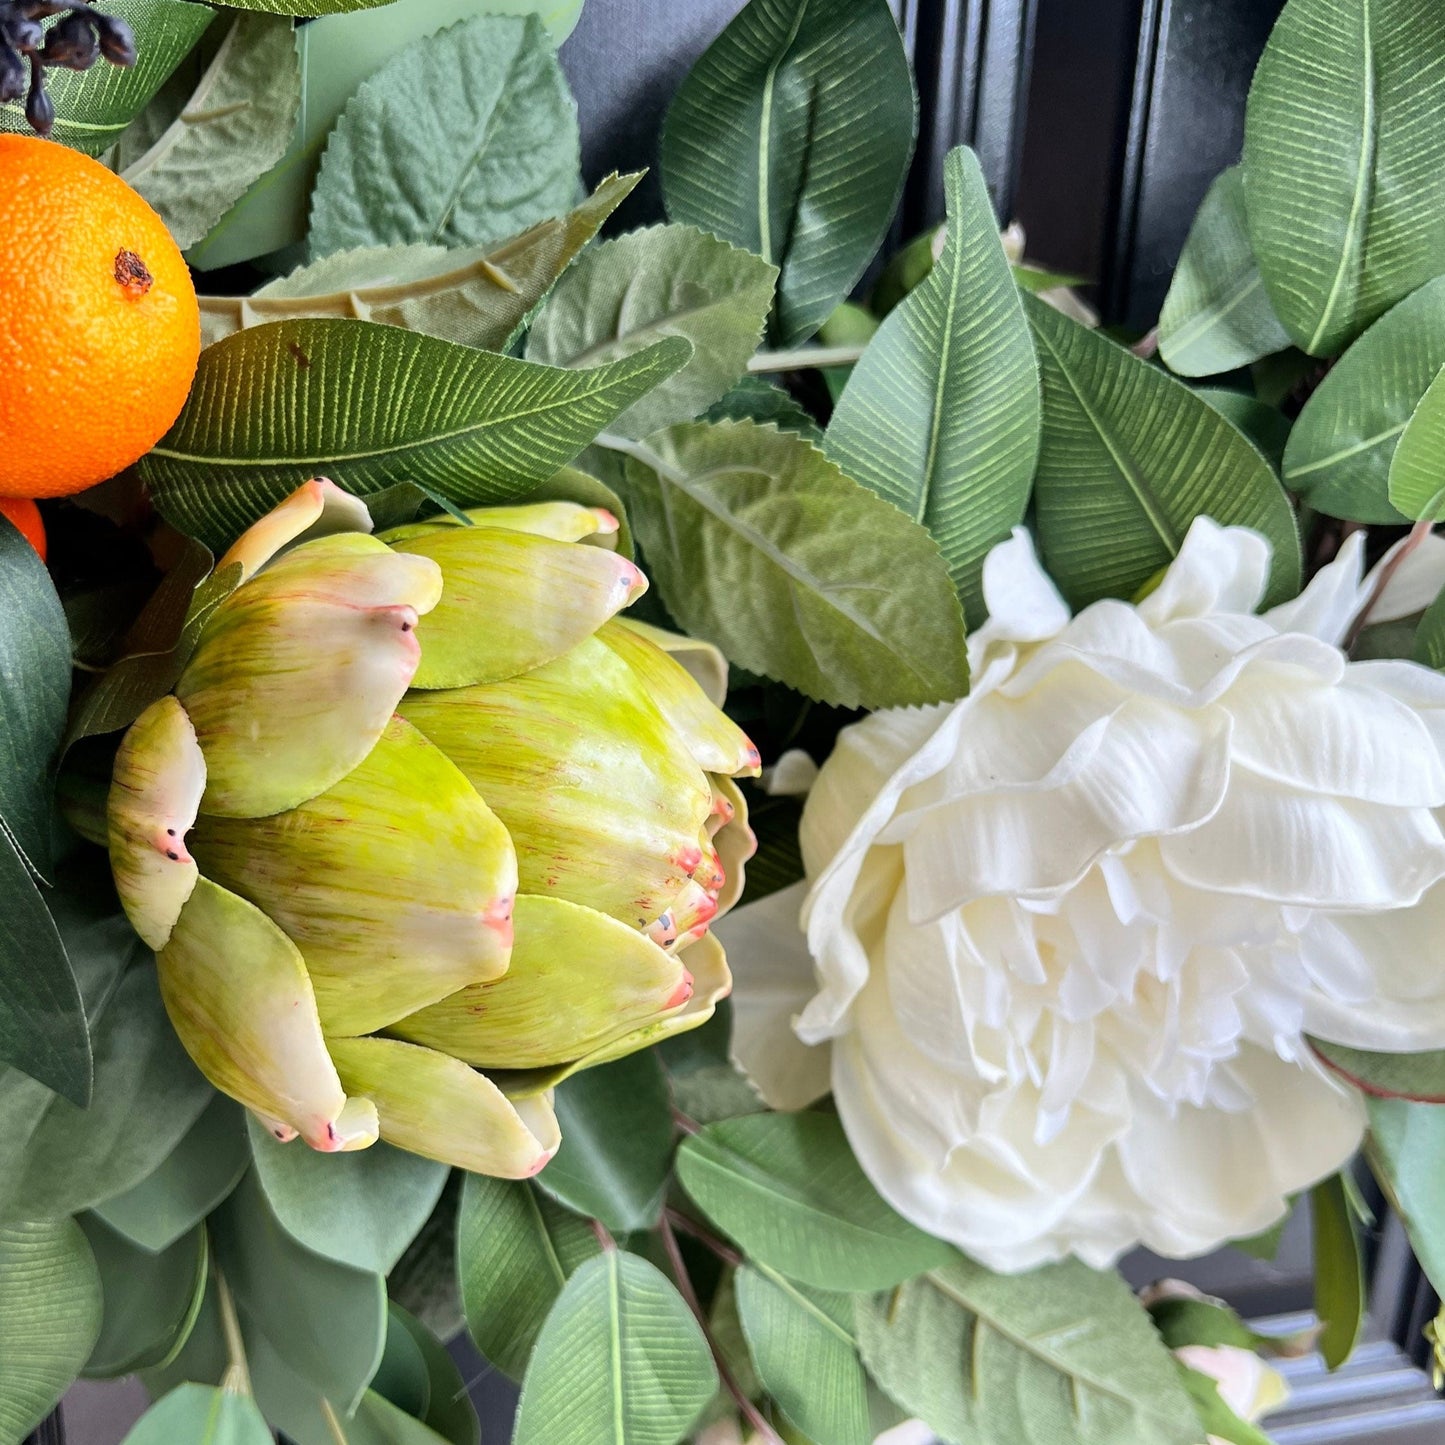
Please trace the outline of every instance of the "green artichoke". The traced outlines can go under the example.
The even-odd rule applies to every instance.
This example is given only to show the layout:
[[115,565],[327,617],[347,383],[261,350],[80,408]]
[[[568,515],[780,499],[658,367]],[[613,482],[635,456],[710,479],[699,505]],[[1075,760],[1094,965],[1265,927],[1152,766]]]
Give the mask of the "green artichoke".
[[129,729],[117,755],[109,803],[109,847],[119,895],[136,930],[156,952],[162,996],[181,1041],[214,1085],[256,1113],[276,1135],[328,1151],[364,1148],[378,1138],[472,1171],[522,1178],[542,1168],[560,1142],[550,1091],[561,1078],[704,1022],[731,984],[725,957],[707,925],[736,899],[753,840],[733,777],[758,772],[757,750],[718,707],[726,669],[714,650],[615,616],[647,586],[639,570],[610,547],[618,522],[606,512],[561,501],[483,510],[372,535],[364,506],[326,481],[311,481],[245,534],[217,566],[242,580],[208,617],[173,694],[154,703]]

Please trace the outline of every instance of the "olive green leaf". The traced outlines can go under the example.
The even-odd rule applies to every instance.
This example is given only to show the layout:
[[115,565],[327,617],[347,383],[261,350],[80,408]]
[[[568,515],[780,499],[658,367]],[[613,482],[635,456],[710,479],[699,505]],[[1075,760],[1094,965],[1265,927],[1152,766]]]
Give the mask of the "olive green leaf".
[[1393,304],[1445,269],[1445,233],[1435,222],[1445,199],[1445,10],[1427,0],[1290,0],[1276,24],[1254,77],[1248,104],[1244,153],[1244,187],[1251,241],[1275,312],[1299,345],[1312,355],[1333,356]]
[[960,147],[946,159],[945,178],[949,220],[947,245],[937,264],[889,315],[855,367],[829,424],[822,447],[844,472],[928,527],[943,552],[972,626],[984,621],[981,570],[987,551],[1024,518],[1037,457],[1040,421],[1039,379],[1028,324],[999,237],[981,168],[973,152]]
[[1361,1336],[1366,1301],[1363,1257],[1344,1183],[1338,1174],[1315,1185],[1310,1194],[1313,1247],[1315,1315],[1322,1323],[1318,1346],[1328,1369],[1337,1370],[1348,1360]]
[[750,0],[691,70],[668,113],[662,139],[662,183],[669,216],[754,252],[781,269],[774,333],[777,344],[790,347],[812,335],[851,290],[879,248],[901,193],[916,133],[916,107],[909,62],[887,0]]
[[1218,175],[1197,211],[1159,318],[1159,352],[1168,366],[1177,374],[1191,377],[1215,375],[1248,365],[1291,344],[1291,338],[1274,313],[1248,236],[1242,168],[1234,165]]
[[1445,368],[1441,370],[1420,400],[1405,429],[1399,437],[1388,474],[1390,504],[1411,519],[1435,519],[1445,504],[1445,379]]
[[272,1445],[274,1437],[254,1401],[248,1396],[219,1388],[195,1383],[185,1383],[168,1393],[151,1407],[126,1436],[123,1445],[174,1445],[183,1441],[190,1445]]
[[1376,1053],[1317,1039],[1310,1039],[1311,1047],[1331,1069],[1368,1095],[1381,1098],[1399,1098],[1434,1103],[1445,1103],[1445,1050],[1410,1053]]
[[313,257],[362,246],[409,244],[475,246],[493,243],[527,226],[565,211],[575,195],[581,154],[575,105],[540,18],[533,16],[481,16],[414,42],[363,83],[344,111],[326,147],[312,198],[310,240]]
[[1441,593],[1426,611],[1421,620],[1415,636],[1412,654],[1415,661],[1438,670],[1445,669],[1445,592]]
[[231,8],[300,17],[313,17],[372,8],[386,4],[389,0],[231,0]]

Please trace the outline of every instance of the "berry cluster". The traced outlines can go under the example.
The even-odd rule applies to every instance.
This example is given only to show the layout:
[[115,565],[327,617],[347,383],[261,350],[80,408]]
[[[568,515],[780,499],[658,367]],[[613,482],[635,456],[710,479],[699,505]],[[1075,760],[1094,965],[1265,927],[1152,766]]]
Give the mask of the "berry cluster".
[[[36,133],[48,137],[55,122],[55,105],[45,90],[44,70],[57,65],[80,72],[88,69],[102,56],[114,65],[133,66],[137,55],[131,26],[84,3],[55,3],[51,0],[0,0],[0,105],[25,98],[25,118]],[[42,27],[40,21],[59,15],[63,17],[50,27]]]

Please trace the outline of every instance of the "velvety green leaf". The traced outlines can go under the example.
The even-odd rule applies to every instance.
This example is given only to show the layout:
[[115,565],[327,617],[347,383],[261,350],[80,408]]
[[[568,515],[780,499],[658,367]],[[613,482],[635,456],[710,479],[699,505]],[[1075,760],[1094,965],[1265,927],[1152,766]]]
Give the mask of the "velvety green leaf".
[[[105,12],[129,23],[137,37],[137,61],[133,67],[121,67],[102,60],[83,73],[56,66],[47,70],[45,87],[57,110],[52,139],[92,156],[100,156],[113,145],[134,117],[142,110],[199,39],[215,15],[208,6],[184,0],[106,0]],[[30,135],[21,101],[0,105],[0,130]]]
[[1338,1370],[1349,1358],[1362,1334],[1365,1305],[1364,1262],[1344,1186],[1338,1174],[1316,1185],[1310,1194],[1313,1246],[1314,1312],[1323,1325],[1319,1338],[1319,1350],[1329,1370]]
[[345,109],[326,147],[312,197],[310,241],[313,256],[364,246],[423,244],[453,247],[489,245],[568,208],[576,189],[580,152],[575,105],[543,25],[537,16],[480,16],[413,43],[365,81]]
[[243,15],[235,18],[197,87],[176,118],[147,151],[126,165],[122,178],[160,213],[179,245],[186,248],[201,240],[254,182],[287,152],[302,100],[293,24],[281,16]]
[[874,1435],[870,1426],[866,1382],[853,1332],[853,1300],[851,1296],[805,1290],[763,1266],[743,1265],[735,1276],[737,1309],[760,1382],[786,1417],[817,1445],[870,1445]]
[[1436,519],[1445,505],[1445,370],[1441,371],[1421,398],[1409,422],[1399,438],[1390,467],[1388,484],[1390,504],[1410,519]]
[[1229,421],[1266,456],[1277,473],[1282,469],[1284,455],[1291,429],[1291,421],[1278,409],[1245,392],[1222,387],[1195,387],[1194,392]]
[[774,423],[782,430],[793,431],[816,443],[822,441],[823,431],[811,414],[784,389],[760,376],[743,377],[703,415],[703,419],[709,421],[752,421],[762,424]]
[[1160,354],[1174,373],[1190,377],[1215,375],[1248,365],[1291,344],[1291,338],[1274,313],[1249,240],[1242,169],[1234,165],[1218,175],[1198,209],[1162,309],[1158,326]]
[[1274,310],[1300,346],[1313,355],[1333,355],[1398,300],[1445,269],[1445,232],[1435,221],[1445,201],[1445,10],[1428,0],[1289,0],[1272,33],[1250,87],[1244,151],[1244,181],[1250,236]]
[[430,1215],[447,1181],[447,1166],[379,1142],[366,1150],[330,1155],[280,1142],[252,1116],[247,1119],[257,1176],[275,1217],[294,1239],[319,1255],[364,1271],[387,1274]]
[[0,1227],[0,1372],[0,1438],[18,1442],[47,1415],[79,1373],[100,1330],[102,1311],[100,1280],[83,1233],[72,1219]]
[[658,1060],[646,1051],[575,1075],[559,1086],[554,1103],[562,1135],[561,1148],[536,1180],[539,1188],[579,1214],[600,1220],[609,1230],[620,1234],[649,1229],[656,1225],[670,1168],[674,1132],[667,1087]]
[[530,1184],[468,1174],[464,1185],[457,1228],[457,1266],[469,1332],[487,1360],[513,1378],[521,1380],[545,1319],[571,1274],[599,1251],[598,1241],[586,1222],[544,1197]]
[[767,1113],[731,1119],[707,1126],[680,1146],[676,1166],[679,1180],[711,1221],[736,1241],[749,1258],[807,1286],[852,1292],[887,1288],[952,1258],[953,1250],[897,1216],[866,1179],[835,1116],[816,1113]]
[[577,372],[550,368],[359,320],[301,320],[240,333],[204,351],[191,397],[174,427],[139,465],[160,510],[177,526],[219,549],[307,478],[324,474],[363,497],[404,479],[415,481],[464,506],[503,501],[522,495],[572,460],[612,419],[687,361],[688,344],[676,338],[607,366]]
[[760,255],[781,269],[775,328],[778,345],[791,346],[810,336],[851,290],[879,248],[901,194],[916,131],[916,108],[908,60],[887,0],[750,0],[691,70],[668,113],[662,139],[662,183],[669,215]]
[[542,1329],[523,1388],[512,1445],[596,1445],[602,1439],[628,1445],[676,1445],[717,1389],[717,1374],[703,1333],[676,1289],[654,1266],[632,1254],[611,1250],[581,1266],[569,1280]]
[[1340,518],[1374,524],[1398,523],[1407,520],[1389,501],[1389,471],[1398,442],[1420,401],[1445,364],[1445,276],[1426,285],[1393,308],[1353,344],[1306,401],[1291,434],[1284,458],[1283,483],[1317,510]]
[[1445,1104],[1445,1051],[1410,1053],[1375,1053],[1313,1038],[1310,1045],[1329,1067],[1367,1094],[1380,1098],[1397,1098]]
[[918,524],[855,482],[801,436],[746,422],[684,424],[628,446],[627,474],[629,511],[651,575],[669,609],[686,631],[717,644],[734,663],[779,680],[816,699],[844,706],[879,707],[933,702],[958,696],[967,688],[967,661],[961,612],[938,547]]
[[1367,1098],[1370,1123],[1367,1152],[1372,1169],[1405,1227],[1416,1256],[1437,1293],[1445,1292],[1445,1172],[1439,1165],[1445,1154],[1445,1107],[1403,1100]]
[[758,257],[692,227],[673,224],[638,230],[587,250],[569,270],[532,324],[526,349],[529,359],[561,366],[592,366],[621,358],[667,336],[683,335],[693,346],[692,361],[616,420],[611,430],[633,438],[694,417],[719,399],[742,374],[760,339],[772,303],[777,271]]
[[974,153],[961,147],[949,155],[944,172],[949,214],[948,242],[938,263],[889,315],[855,367],[829,424],[823,450],[849,475],[927,526],[942,550],[972,626],[985,619],[981,577],[984,555],[1024,518],[1038,453],[1040,420],[1039,379],[1029,329],[1000,239],[982,172]]
[[893,1292],[857,1299],[856,1324],[862,1356],[872,1376],[901,1407],[922,1418],[947,1441],[982,1445],[1198,1445],[1199,1426],[1169,1354],[1123,1279],[1114,1271],[1096,1272],[1073,1260],[1020,1275],[997,1275],[960,1256]]
[[272,1445],[273,1437],[255,1402],[249,1396],[218,1388],[193,1383],[180,1385],[152,1406],[126,1436],[123,1445],[237,1445]]
[[1204,514],[1225,525],[1251,526],[1270,540],[1274,555],[1269,597],[1278,602],[1297,593],[1301,579],[1300,547],[1292,506],[1266,460],[1235,428],[1181,382],[1030,296],[1025,302],[1036,336],[1043,387],[1043,437],[1035,486],[1037,523],[1045,567],[1075,608],[1106,596],[1131,596],[1176,556],[1194,518]]

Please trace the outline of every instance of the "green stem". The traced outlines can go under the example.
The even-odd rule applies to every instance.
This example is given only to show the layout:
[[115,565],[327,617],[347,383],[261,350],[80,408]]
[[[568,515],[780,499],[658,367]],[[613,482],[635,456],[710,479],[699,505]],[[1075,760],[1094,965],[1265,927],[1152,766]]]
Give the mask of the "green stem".
[[245,1346],[233,1297],[223,1273],[215,1262],[213,1253],[211,1266],[216,1287],[218,1304],[229,1363],[226,1378],[226,1387],[239,1394],[252,1395],[252,1386]]
[[818,346],[806,346],[797,349],[759,352],[752,357],[748,365],[749,372],[754,374],[775,373],[855,364],[860,359],[865,348],[861,345]]

